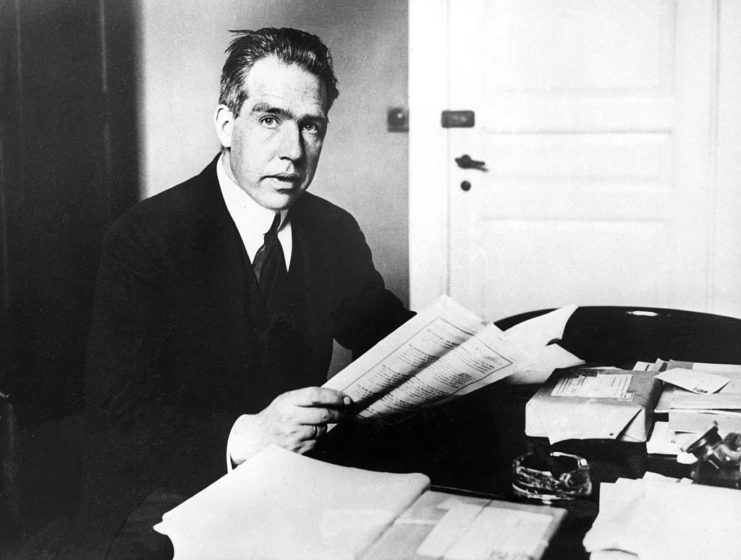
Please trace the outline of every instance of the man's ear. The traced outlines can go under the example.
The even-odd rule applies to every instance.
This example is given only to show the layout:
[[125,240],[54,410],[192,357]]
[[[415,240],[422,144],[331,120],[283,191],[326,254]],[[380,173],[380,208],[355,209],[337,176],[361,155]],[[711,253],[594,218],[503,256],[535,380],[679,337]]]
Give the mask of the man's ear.
[[217,136],[221,144],[225,148],[231,148],[233,127],[235,118],[231,110],[225,105],[221,104],[217,108],[214,115],[214,122]]

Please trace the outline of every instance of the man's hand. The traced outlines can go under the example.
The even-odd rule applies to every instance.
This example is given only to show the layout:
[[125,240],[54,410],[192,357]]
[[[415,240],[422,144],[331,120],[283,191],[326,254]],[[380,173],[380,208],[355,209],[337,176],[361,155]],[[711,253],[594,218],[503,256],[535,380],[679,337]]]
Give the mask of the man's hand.
[[229,455],[234,464],[240,464],[270,444],[274,444],[295,452],[304,453],[312,449],[322,435],[326,433],[328,424],[335,423],[347,416],[352,402],[349,397],[333,389],[317,387],[309,387],[282,394],[275,398],[270,405],[257,414],[240,416],[236,422],[229,437]]

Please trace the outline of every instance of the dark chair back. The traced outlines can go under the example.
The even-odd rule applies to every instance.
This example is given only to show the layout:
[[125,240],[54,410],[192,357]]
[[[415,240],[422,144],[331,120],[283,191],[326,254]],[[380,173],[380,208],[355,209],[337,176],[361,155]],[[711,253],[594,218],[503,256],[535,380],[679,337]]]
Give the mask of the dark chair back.
[[[566,349],[588,362],[616,366],[626,366],[637,360],[652,362],[659,358],[694,362],[731,363],[741,364],[741,319],[705,313],[672,309],[645,307],[587,306],[577,308],[565,327],[562,344]],[[550,310],[537,310],[499,320],[495,323],[504,330],[525,320],[545,313]]]

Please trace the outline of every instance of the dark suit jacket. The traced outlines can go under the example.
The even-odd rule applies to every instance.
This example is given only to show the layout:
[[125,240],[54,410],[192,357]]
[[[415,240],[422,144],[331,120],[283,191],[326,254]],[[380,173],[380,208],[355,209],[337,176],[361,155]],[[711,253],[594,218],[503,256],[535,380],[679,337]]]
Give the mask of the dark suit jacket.
[[287,285],[274,314],[266,310],[240,237],[220,193],[214,161],[201,174],[136,206],[116,222],[105,238],[100,267],[86,373],[87,416],[92,441],[86,488],[90,499],[120,523],[126,512],[156,486],[191,494],[225,473],[225,446],[230,427],[239,414],[258,412],[282,391],[324,383],[334,340],[356,352],[362,352],[411,316],[385,288],[358,225],[349,213],[320,198],[306,192],[290,211],[294,247]]

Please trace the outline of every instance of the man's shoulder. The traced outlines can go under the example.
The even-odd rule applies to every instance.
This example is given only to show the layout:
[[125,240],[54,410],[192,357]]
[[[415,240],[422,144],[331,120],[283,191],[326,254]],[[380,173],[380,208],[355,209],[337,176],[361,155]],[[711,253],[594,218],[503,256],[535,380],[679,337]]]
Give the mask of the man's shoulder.
[[299,221],[313,227],[326,227],[333,228],[345,226],[357,227],[357,223],[352,215],[348,211],[333,203],[319,196],[306,192],[302,196],[291,211],[292,221]]
[[219,192],[218,184],[212,162],[199,174],[183,182],[139,202],[118,218],[111,228],[111,233],[132,230],[145,230],[160,235],[184,233],[193,227],[194,223],[217,211],[224,205]]

